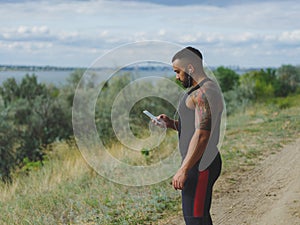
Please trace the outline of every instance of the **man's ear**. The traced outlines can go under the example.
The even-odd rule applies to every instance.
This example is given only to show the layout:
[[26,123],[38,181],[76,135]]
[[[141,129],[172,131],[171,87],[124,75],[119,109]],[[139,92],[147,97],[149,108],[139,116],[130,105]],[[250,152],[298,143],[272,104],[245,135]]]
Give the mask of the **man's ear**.
[[188,70],[188,74],[191,75],[193,72],[194,74],[194,68],[192,64],[190,64],[187,66]]

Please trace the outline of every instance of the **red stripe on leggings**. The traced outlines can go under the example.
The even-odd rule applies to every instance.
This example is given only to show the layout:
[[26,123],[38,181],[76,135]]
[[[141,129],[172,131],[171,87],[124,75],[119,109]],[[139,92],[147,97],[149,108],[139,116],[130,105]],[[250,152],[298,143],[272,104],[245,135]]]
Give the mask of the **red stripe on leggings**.
[[204,170],[199,172],[198,180],[196,190],[194,201],[194,217],[203,217],[204,212],[204,208],[206,196],[207,187],[208,183],[209,172],[208,170]]

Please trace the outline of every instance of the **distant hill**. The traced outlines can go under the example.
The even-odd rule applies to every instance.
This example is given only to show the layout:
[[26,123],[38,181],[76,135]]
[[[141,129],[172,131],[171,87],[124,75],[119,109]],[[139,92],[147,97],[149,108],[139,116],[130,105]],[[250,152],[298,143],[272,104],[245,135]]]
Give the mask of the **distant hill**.
[[77,69],[83,69],[85,68],[77,67],[66,67],[48,66],[43,66],[23,65],[0,65],[0,71],[33,71],[31,72],[40,71],[73,71]]
[[[89,68],[79,67],[70,67],[46,66],[22,65],[0,65],[0,72],[3,71],[24,71],[28,72],[45,71],[73,71],[77,69],[87,69]],[[143,71],[149,71],[153,70],[160,71],[170,71],[173,69],[169,66],[158,64],[142,64],[138,65],[128,66],[124,68],[121,68],[121,70],[128,71],[136,71],[138,70]],[[263,69],[267,68],[249,67],[250,68],[235,66],[225,66],[225,67],[233,70],[237,73],[239,74],[243,74],[247,72],[252,71]],[[208,67],[213,71],[218,67],[216,66],[211,66],[213,67]]]

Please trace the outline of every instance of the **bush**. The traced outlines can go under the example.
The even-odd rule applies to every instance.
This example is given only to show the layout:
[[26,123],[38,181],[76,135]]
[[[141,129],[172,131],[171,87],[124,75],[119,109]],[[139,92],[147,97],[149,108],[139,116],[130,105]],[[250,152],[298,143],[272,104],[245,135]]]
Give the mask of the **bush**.
[[290,93],[295,93],[297,89],[298,86],[299,88],[300,78],[300,72],[299,68],[296,67],[291,65],[282,65],[279,69],[278,67],[277,74],[278,79],[280,82],[280,90],[278,94],[278,96],[286,96]]
[[[111,121],[112,107],[116,97],[119,97],[119,108],[118,114],[113,119],[122,123],[127,120],[130,126],[130,128],[133,134],[138,137],[142,137],[149,134],[143,131],[148,131],[149,119],[141,112],[146,109],[155,115],[158,115],[164,113],[171,117],[174,116],[176,109],[167,101],[158,97],[152,96],[143,98],[135,103],[128,113],[125,109],[127,104],[131,104],[133,99],[139,99],[139,93],[149,90],[153,90],[158,93],[162,91],[167,92],[165,91],[171,92],[167,95],[177,97],[175,92],[173,96],[172,92],[177,90],[170,90],[166,88],[161,84],[157,86],[150,82],[143,82],[136,85],[140,85],[134,87],[139,89],[139,91],[129,92],[122,96],[118,96],[121,90],[131,82],[130,74],[125,73],[123,74],[119,74],[111,79],[105,84],[105,88],[103,88],[99,97],[98,98],[96,106],[96,125],[102,141],[106,144],[110,145],[112,143],[118,141],[114,132]],[[127,117],[129,112],[129,118]]]
[[0,179],[5,182],[9,182],[12,180],[11,179],[10,175],[11,171],[15,166],[16,155],[14,149],[13,151],[14,146],[15,136],[15,131],[10,123],[9,123],[7,111],[1,108],[0,119]]
[[214,74],[218,81],[222,91],[225,92],[229,91],[235,89],[233,88],[239,84],[239,75],[234,71],[228,68],[221,66],[222,67],[218,67],[214,72]]
[[17,166],[22,166],[28,164],[28,160],[32,162],[38,161],[42,162],[45,154],[43,150],[46,146],[57,140],[63,139],[67,139],[72,135],[71,112],[70,108],[66,108],[65,100],[61,98],[59,89],[54,86],[48,86],[37,82],[37,77],[34,75],[30,76],[26,75],[19,84],[12,78],[5,81],[0,89],[0,94],[3,100],[4,106],[3,112],[7,112],[6,118],[1,118],[0,132],[3,136],[0,134],[1,152],[2,157],[0,159],[2,177],[9,177],[12,169]]

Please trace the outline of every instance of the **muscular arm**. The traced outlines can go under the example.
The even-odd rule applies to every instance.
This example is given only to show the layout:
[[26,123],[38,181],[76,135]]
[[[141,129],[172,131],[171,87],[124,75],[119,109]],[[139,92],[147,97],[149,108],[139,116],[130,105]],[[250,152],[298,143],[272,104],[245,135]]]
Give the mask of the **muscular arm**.
[[208,142],[210,135],[210,131],[197,129],[196,130],[190,142],[187,154],[180,168],[184,173],[187,173],[189,169],[191,169],[202,156],[204,152]]

